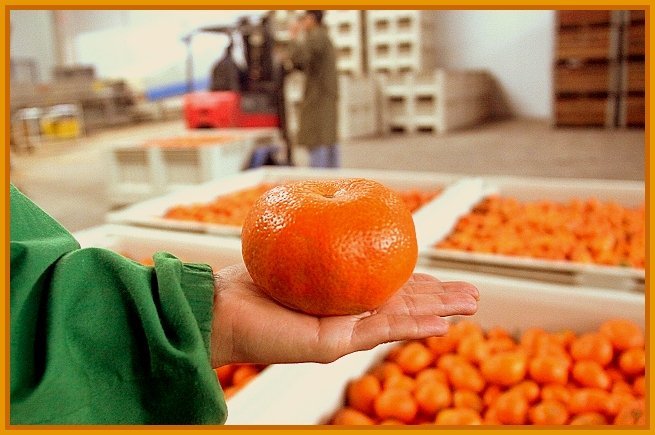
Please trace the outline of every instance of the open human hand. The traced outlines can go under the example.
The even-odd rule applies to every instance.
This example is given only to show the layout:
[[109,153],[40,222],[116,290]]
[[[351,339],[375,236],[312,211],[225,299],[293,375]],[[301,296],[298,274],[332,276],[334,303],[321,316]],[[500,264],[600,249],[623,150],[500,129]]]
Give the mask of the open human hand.
[[345,355],[356,351],[369,349],[386,342],[444,335],[448,329],[448,322],[442,317],[456,315],[471,315],[477,311],[478,291],[473,285],[463,282],[441,282],[432,276],[424,274],[413,274],[406,284],[382,306],[375,310],[356,315],[316,317],[286,308],[268,297],[254,284],[244,265],[240,264],[222,270],[216,275],[214,313],[211,346],[211,360],[213,367],[234,363],[258,363],[262,364],[308,362],[331,362]]

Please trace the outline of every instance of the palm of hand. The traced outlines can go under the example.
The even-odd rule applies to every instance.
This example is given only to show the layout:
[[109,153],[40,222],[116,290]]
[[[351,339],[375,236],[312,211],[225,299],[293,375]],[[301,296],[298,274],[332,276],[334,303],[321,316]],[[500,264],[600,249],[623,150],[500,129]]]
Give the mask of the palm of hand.
[[373,312],[346,316],[316,317],[288,309],[269,298],[255,285],[242,264],[222,270],[218,275],[214,312],[215,320],[212,332],[212,364],[216,367],[224,364],[238,362],[265,363],[314,362],[331,362],[346,354],[361,350],[370,349],[382,343],[391,341],[423,338],[429,336],[445,334],[449,326],[444,316],[473,314],[477,310],[478,290],[470,284],[459,282],[441,282],[428,275],[414,274],[406,284],[382,306]]

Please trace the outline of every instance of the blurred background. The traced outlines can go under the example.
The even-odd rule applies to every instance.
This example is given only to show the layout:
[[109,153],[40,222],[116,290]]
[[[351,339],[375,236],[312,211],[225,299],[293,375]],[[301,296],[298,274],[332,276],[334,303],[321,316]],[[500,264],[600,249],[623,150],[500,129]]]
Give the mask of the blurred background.
[[[341,10],[326,12],[324,21],[336,50],[340,92],[338,133],[342,167],[451,173],[644,180],[644,11],[492,11],[384,11]],[[161,194],[165,180],[154,181],[146,175],[158,171],[138,147],[146,141],[213,133],[247,136],[250,141],[228,165],[225,159],[204,170],[198,154],[177,157],[177,185],[197,183],[266,164],[305,166],[308,160],[295,143],[304,76],[288,67],[289,27],[303,11],[139,10],[12,10],[11,15],[11,180],[72,231],[103,223],[106,212]],[[232,40],[231,57],[247,77],[236,107],[215,99],[210,91],[212,70]]]

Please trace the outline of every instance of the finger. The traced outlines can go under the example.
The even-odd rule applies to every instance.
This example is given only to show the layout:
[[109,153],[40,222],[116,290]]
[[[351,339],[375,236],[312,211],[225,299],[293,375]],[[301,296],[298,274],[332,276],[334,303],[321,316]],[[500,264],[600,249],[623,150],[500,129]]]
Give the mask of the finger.
[[453,291],[458,292],[462,292],[467,293],[471,295],[477,300],[480,298],[479,291],[473,284],[465,282],[459,281],[452,281],[448,282],[442,282],[441,284],[445,292],[449,292]]
[[439,282],[441,281],[437,278],[431,275],[424,273],[414,273],[410,278],[409,282]]
[[415,282],[410,281],[400,290],[413,294],[418,294],[422,293],[427,294],[439,294],[451,292],[456,292],[467,293],[474,297],[477,300],[479,300],[479,291],[475,286],[469,283],[457,281],[447,282],[440,282],[433,280],[426,280]]
[[399,315],[401,314],[414,316],[419,315],[434,315],[439,316],[462,315],[469,315],[474,314],[477,310],[477,301],[471,294],[462,292],[449,292],[445,293],[422,293],[416,294],[400,293],[395,296],[383,306],[379,308],[377,312],[389,315]]
[[350,343],[351,347],[350,352],[371,349],[379,344],[394,341],[420,339],[432,336],[440,336],[445,334],[448,330],[448,321],[438,316],[430,315],[409,316],[403,315],[381,315],[377,314],[361,320],[355,325]]

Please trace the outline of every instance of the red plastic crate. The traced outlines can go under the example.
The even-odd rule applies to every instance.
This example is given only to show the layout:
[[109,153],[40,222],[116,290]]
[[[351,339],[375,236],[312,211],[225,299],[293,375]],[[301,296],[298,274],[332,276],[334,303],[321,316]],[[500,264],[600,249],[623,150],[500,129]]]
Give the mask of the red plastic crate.
[[186,124],[188,128],[198,128],[205,127],[224,128],[237,127],[239,122],[239,117],[240,97],[238,93],[232,92],[194,92],[184,96],[184,112]]
[[279,127],[279,117],[273,113],[247,113],[240,110],[241,97],[237,92],[224,91],[220,92],[196,92],[184,95],[184,114],[187,128],[201,128],[205,127],[216,128],[257,127]]
[[279,118],[277,115],[268,113],[246,113],[242,112],[240,115],[239,127],[279,127]]

